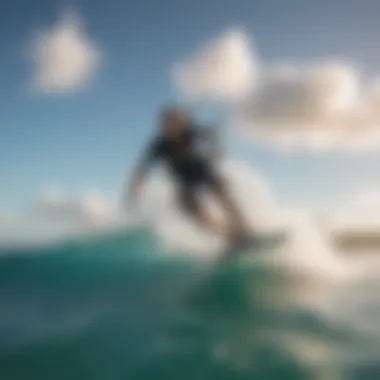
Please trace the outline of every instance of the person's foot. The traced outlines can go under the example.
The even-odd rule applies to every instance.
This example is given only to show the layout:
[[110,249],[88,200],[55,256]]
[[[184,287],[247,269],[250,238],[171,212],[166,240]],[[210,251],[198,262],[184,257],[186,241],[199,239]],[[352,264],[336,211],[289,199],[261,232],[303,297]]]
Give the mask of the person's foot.
[[230,246],[237,247],[242,246],[247,242],[249,238],[249,234],[247,232],[235,229],[236,230],[231,231],[228,239],[228,243]]

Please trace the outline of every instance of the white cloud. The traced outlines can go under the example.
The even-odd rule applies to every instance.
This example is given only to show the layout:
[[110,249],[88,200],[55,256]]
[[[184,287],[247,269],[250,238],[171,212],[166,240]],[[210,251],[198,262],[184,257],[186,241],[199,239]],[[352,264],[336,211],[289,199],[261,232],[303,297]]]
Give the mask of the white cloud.
[[252,51],[248,36],[241,30],[236,29],[225,33],[218,39],[208,45],[200,55],[186,63],[175,65],[175,80],[184,93],[196,95],[208,99],[226,99],[234,100],[231,117],[232,121],[245,136],[261,140],[283,148],[304,148],[317,150],[334,148],[353,149],[366,149],[380,146],[380,113],[378,109],[380,102],[380,84],[375,81],[365,83],[359,70],[346,62],[324,61],[302,66],[294,64],[280,65],[260,65],[256,54]]
[[370,186],[365,188],[358,192],[353,196],[349,197],[348,202],[351,201],[356,208],[360,208],[364,211],[378,214],[380,219],[380,215],[378,213],[380,210],[380,188],[376,188],[375,186]]
[[176,64],[173,69],[173,75],[181,90],[190,95],[202,95],[210,99],[222,97],[228,99],[238,98],[247,94],[251,87],[257,76],[258,66],[249,41],[244,32],[238,29],[231,29],[218,38],[210,42],[197,54],[186,61]]
[[81,20],[77,14],[73,12],[65,12],[57,24],[48,29],[43,30],[30,44],[31,57],[34,63],[34,76],[32,82],[33,89],[42,92],[70,92],[82,89],[90,83],[94,76],[99,66],[101,55],[98,48],[91,39],[87,36],[82,24]]
[[86,227],[103,227],[108,226],[116,222],[118,218],[111,201],[105,197],[97,194],[88,194],[78,197],[66,197],[57,189],[48,189],[42,192],[37,204],[37,211],[39,215],[47,219],[51,222],[73,223]]
[[380,145],[380,116],[376,106],[378,102],[378,85],[374,83],[368,87],[363,85],[359,71],[352,67],[342,63],[325,63],[301,69],[295,68],[291,71],[278,73],[274,72],[264,81],[254,94],[246,99],[236,107],[235,121],[249,135],[279,144],[285,147],[304,147],[318,149],[341,147],[355,149],[366,148]]
[[127,227],[135,223],[131,218],[126,216],[122,208],[117,208],[114,200],[95,191],[85,192],[81,195],[73,196],[66,195],[61,189],[50,187],[42,190],[38,196],[27,209],[17,210],[0,220],[0,248],[8,245],[15,246],[45,243],[63,240],[70,237],[105,233],[110,230]]
[[380,236],[380,188],[374,187],[365,188],[344,198],[340,204],[335,207],[335,209],[330,211],[329,223],[331,231],[344,231],[376,233],[377,232]]

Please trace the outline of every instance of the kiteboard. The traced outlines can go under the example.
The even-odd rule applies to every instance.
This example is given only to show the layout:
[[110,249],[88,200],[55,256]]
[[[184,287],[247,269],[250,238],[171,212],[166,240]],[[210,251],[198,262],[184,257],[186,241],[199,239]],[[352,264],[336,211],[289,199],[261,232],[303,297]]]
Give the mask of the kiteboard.
[[218,263],[225,263],[230,262],[236,260],[245,255],[249,252],[256,251],[270,250],[278,247],[285,243],[288,237],[288,233],[285,231],[277,231],[269,233],[258,235],[252,235],[244,239],[244,241],[226,247],[221,254],[218,259]]

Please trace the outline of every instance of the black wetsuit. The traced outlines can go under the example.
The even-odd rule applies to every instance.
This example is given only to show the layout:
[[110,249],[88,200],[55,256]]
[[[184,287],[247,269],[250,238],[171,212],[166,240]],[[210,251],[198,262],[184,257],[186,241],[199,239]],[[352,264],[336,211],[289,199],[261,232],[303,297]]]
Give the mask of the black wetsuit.
[[212,129],[198,127],[194,126],[190,126],[182,137],[177,140],[168,140],[161,136],[156,137],[150,145],[145,153],[140,169],[145,170],[154,162],[159,161],[163,161],[179,185],[179,200],[182,206],[191,212],[196,211],[199,206],[198,200],[199,190],[205,187],[211,190],[218,191],[222,185],[221,179],[214,170],[210,154],[211,146],[206,155],[201,152],[198,145],[207,142],[214,143],[213,138],[214,133]]

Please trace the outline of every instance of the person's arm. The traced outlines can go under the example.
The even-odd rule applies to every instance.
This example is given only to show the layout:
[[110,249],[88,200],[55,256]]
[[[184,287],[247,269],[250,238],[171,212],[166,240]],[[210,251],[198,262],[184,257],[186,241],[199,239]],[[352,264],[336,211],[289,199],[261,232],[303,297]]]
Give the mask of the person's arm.
[[127,206],[129,207],[136,203],[138,199],[140,192],[146,176],[152,165],[157,159],[159,155],[159,150],[158,145],[155,141],[151,146],[148,147],[143,154],[142,158],[137,165],[132,174],[130,185],[127,191]]

